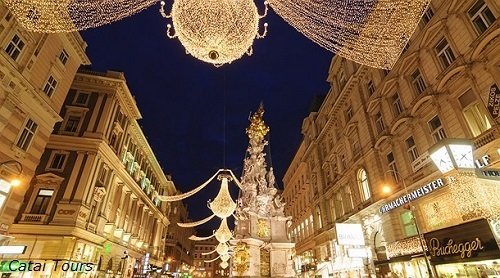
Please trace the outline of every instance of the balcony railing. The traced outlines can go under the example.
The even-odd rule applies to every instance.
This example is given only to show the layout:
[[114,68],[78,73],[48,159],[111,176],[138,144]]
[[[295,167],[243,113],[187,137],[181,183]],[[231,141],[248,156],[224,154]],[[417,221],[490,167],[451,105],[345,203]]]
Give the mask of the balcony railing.
[[47,217],[47,215],[41,214],[23,214],[22,217],[21,222],[30,223],[45,223],[45,221]]
[[475,138],[473,142],[476,149],[477,149],[493,141],[497,138],[500,138],[500,125],[497,125],[493,127],[484,132]]

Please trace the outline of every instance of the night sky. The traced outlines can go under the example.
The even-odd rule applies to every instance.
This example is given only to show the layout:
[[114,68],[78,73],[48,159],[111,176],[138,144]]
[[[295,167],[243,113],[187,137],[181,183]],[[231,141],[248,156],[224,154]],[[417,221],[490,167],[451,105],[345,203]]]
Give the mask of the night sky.
[[[223,166],[225,153],[225,166],[233,170],[236,175],[240,177],[248,140],[245,134],[249,113],[256,110],[262,100],[266,110],[265,119],[271,129],[270,136],[272,160],[279,188],[283,189],[282,178],[302,138],[300,127],[314,96],[327,93],[329,87],[326,80],[329,65],[333,54],[310,41],[271,11],[264,20],[269,23],[269,33],[265,39],[254,41],[254,54],[218,68],[185,54],[185,50],[177,39],[168,39],[165,34],[167,21],[158,14],[159,4],[136,15],[109,25],[81,33],[88,44],[87,52],[92,62],[92,69],[100,71],[115,70],[124,72],[129,86],[143,116],[140,122],[152,148],[166,173],[171,174],[177,187],[184,192],[197,186],[213,175],[215,171]],[[198,220],[210,214],[205,202],[216,197],[218,183],[213,183],[206,189],[186,201],[192,219]],[[208,227],[216,227],[218,221],[212,220]],[[227,134],[224,138],[224,125]]]

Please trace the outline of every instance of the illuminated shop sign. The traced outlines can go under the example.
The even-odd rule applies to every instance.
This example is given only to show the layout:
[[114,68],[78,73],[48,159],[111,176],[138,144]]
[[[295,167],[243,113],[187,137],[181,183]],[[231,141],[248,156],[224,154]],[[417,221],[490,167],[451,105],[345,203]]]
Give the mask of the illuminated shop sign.
[[337,240],[339,245],[354,245],[361,246],[365,245],[364,237],[361,224],[350,224],[336,223],[336,228]]
[[479,159],[475,160],[475,163],[478,169],[476,171],[476,175],[481,178],[487,179],[500,180],[500,169],[484,168],[490,164],[490,157],[489,155],[485,155]]
[[478,220],[428,233],[424,234],[424,236],[432,262],[437,263],[463,262],[473,260],[492,258],[500,256],[500,251],[487,220],[483,219]]
[[388,203],[384,204],[380,209],[380,213],[385,213],[394,209],[402,206],[410,202],[426,195],[444,186],[445,185],[444,180],[440,178],[425,185]]

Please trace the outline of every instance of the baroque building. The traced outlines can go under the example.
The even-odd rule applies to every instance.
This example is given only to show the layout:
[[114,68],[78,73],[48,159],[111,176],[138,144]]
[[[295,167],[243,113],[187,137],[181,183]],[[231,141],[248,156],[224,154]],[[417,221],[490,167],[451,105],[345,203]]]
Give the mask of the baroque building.
[[[32,177],[55,125],[62,120],[59,114],[75,74],[80,65],[90,63],[85,52],[87,45],[78,33],[50,34],[31,33],[22,28],[4,5],[0,2],[0,182],[0,234],[5,235],[16,217]],[[9,182],[14,179],[20,179],[19,186],[12,187]]]
[[[92,270],[80,274],[89,277],[120,274],[124,278],[137,274],[145,274],[153,268],[163,268],[165,240],[169,223],[167,217],[168,205],[159,201],[158,195],[173,195],[177,191],[170,177],[165,175],[139,125],[140,113],[125,80],[123,73],[110,71],[103,73],[80,69],[62,105],[62,122],[57,123],[38,165],[14,224],[10,228],[11,245],[26,245],[26,252],[14,258],[25,261],[49,260],[47,264],[54,264],[53,259],[93,264]],[[61,277],[67,275],[60,269],[50,265],[43,271],[29,273],[36,277]],[[14,272],[11,277],[21,274]]]
[[[496,221],[500,216],[496,199],[499,187],[498,178],[500,135],[499,131],[500,35],[499,21],[500,9],[498,2],[486,0],[450,1],[433,0],[425,12],[418,27],[392,70],[388,71],[361,66],[340,57],[334,57],[329,68],[328,81],[331,87],[320,108],[306,117],[302,126],[303,139],[284,178],[286,209],[293,217],[291,236],[296,239],[296,269],[304,274],[315,272],[318,276],[357,277],[361,275],[397,275],[401,277],[423,277],[447,275],[461,275],[471,277],[498,273],[500,226]],[[440,171],[448,162],[436,167],[430,155],[448,142],[466,142],[473,146],[474,166],[479,169],[464,171],[456,169],[445,174]],[[489,242],[488,248],[481,249],[469,257],[438,253],[439,245],[446,245],[445,236],[461,243],[474,241],[474,235],[460,234],[460,231],[476,230],[482,243]],[[355,244],[340,244],[346,234],[353,234],[358,228],[348,229],[338,223],[359,224],[364,236]]]

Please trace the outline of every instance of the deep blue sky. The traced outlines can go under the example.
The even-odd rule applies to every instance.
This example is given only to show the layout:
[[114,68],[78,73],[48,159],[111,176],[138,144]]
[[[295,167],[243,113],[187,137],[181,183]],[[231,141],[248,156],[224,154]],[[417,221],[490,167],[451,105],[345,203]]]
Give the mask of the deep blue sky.
[[[233,169],[237,176],[241,175],[243,161],[248,143],[245,133],[249,112],[256,110],[262,100],[266,109],[265,119],[270,126],[272,157],[279,188],[283,188],[282,178],[302,137],[300,130],[303,118],[307,115],[313,96],[326,93],[329,89],[326,80],[329,63],[334,55],[309,40],[286,23],[272,11],[264,20],[270,24],[267,38],[254,42],[254,54],[218,68],[187,55],[179,41],[166,38],[165,31],[167,22],[158,13],[159,4],[136,15],[115,23],[81,33],[89,45],[87,51],[94,70],[105,71],[109,69],[123,71],[143,117],[140,123],[165,172],[172,175],[176,186],[183,191],[187,191],[202,183],[223,165],[224,141],[224,102],[226,106],[226,167]],[[207,199],[215,197],[217,191],[214,183],[210,188],[187,200],[191,217],[196,220],[208,215]]]

